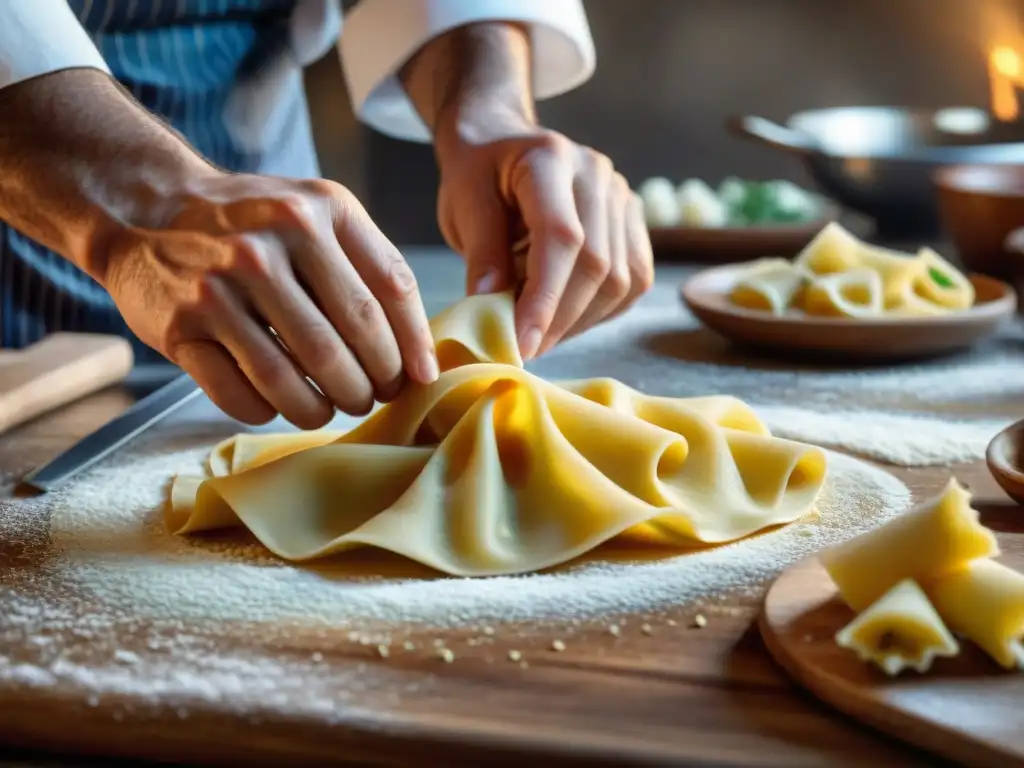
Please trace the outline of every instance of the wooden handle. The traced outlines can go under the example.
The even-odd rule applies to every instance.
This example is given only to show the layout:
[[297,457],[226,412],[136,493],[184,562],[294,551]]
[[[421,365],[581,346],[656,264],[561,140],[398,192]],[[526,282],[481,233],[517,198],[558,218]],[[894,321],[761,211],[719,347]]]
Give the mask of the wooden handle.
[[127,340],[116,336],[78,333],[57,333],[24,350],[0,352],[0,433],[49,411],[62,406],[124,379],[131,370],[134,362],[131,346]]

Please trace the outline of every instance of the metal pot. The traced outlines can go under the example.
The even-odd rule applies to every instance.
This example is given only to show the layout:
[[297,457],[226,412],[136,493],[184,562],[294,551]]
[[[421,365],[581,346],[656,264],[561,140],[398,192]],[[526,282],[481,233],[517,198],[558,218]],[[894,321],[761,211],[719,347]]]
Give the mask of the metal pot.
[[915,110],[881,107],[850,107],[801,112],[792,116],[782,125],[757,116],[734,117],[727,122],[731,131],[741,136],[801,156],[820,190],[847,208],[870,216],[876,221],[876,237],[885,240],[932,239],[941,233],[937,196],[932,179],[934,171],[941,166],[966,163],[1024,163],[1024,122],[1000,122],[978,108],[954,107],[935,110]]

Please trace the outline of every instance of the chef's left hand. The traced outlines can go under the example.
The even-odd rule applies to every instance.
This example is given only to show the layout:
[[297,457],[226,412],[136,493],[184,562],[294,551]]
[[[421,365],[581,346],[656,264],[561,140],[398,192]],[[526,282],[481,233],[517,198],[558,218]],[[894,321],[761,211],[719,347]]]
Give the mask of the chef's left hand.
[[625,310],[651,286],[654,275],[651,247],[639,199],[607,157],[510,110],[507,115],[491,107],[477,116],[467,109],[461,113],[458,126],[449,126],[435,146],[441,174],[438,208],[440,228],[449,245],[466,258],[469,294],[494,292],[515,285],[514,243],[528,237],[524,285],[515,312],[521,352],[526,360],[548,350],[557,343]]

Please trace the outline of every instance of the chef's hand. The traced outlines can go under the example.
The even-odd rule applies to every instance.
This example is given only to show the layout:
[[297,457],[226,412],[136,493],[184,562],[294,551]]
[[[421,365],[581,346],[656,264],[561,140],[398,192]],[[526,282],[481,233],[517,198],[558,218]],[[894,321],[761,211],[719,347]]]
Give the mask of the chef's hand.
[[249,175],[231,175],[212,169],[191,179],[188,191],[162,203],[167,213],[148,229],[124,229],[109,242],[103,282],[132,330],[144,341],[188,372],[223,411],[246,423],[262,423],[280,413],[300,428],[319,428],[329,421],[336,407],[350,414],[368,413],[375,401],[392,399],[404,382],[403,374],[427,384],[439,375],[429,325],[412,270],[350,192],[332,181],[301,181]]
[[87,68],[56,72],[0,90],[0,217],[70,260],[108,290],[131,329],[146,343],[186,370],[222,410],[246,423],[262,423],[279,413],[300,428],[323,427],[337,407],[351,414],[366,413],[376,400],[394,398],[405,377],[425,383],[437,377],[437,364],[427,318],[410,268],[349,191],[334,183],[229,174],[213,167],[167,125],[153,117],[107,75]]
[[607,157],[521,115],[489,110],[463,110],[459,127],[436,145],[440,171],[439,224],[448,244],[466,258],[470,293],[492,292],[512,285],[516,277],[511,245],[524,236],[528,239],[525,281],[516,314],[520,349],[526,359],[548,350],[561,339],[576,334],[623,311],[651,287],[654,275],[651,248],[640,201]]

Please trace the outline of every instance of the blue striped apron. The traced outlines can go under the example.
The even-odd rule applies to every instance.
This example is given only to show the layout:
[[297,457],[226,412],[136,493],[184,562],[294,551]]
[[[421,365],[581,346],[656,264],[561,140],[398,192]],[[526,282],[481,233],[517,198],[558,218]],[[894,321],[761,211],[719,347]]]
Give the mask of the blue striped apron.
[[[237,141],[223,117],[233,90],[256,74],[289,46],[289,20],[297,0],[67,0],[103,55],[114,77],[146,107],[171,123],[206,157],[223,168],[237,172],[258,172],[266,159]],[[22,348],[57,330],[75,330],[119,334],[132,340],[140,361],[163,359],[136,339],[124,323],[109,295],[94,281],[63,258],[0,222],[0,347]]]

